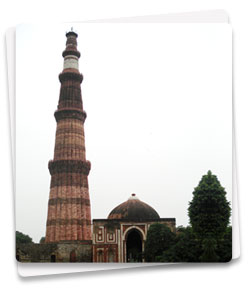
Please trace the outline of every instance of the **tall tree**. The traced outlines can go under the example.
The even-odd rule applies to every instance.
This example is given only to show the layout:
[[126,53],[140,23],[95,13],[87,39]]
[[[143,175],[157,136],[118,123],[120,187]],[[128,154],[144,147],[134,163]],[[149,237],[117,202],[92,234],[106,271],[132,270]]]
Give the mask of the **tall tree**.
[[201,261],[217,261],[218,259],[216,254],[217,244],[218,240],[222,239],[227,229],[229,222],[231,212],[230,203],[226,198],[226,191],[221,185],[216,176],[211,173],[211,171],[208,171],[207,175],[204,175],[198,185],[195,189],[193,193],[193,198],[189,205],[188,212],[193,231],[196,235],[202,242],[203,254],[201,257]]

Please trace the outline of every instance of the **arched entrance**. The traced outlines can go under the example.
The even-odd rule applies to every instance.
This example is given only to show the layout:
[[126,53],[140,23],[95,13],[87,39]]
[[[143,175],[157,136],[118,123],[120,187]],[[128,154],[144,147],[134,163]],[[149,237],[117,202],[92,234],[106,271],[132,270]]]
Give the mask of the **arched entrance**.
[[56,255],[52,254],[54,255],[51,255],[50,260],[50,262],[56,262]]
[[76,262],[77,261],[76,254],[75,250],[72,250],[70,253],[70,262]]
[[134,228],[127,233],[126,244],[126,262],[142,262],[142,236],[140,232],[136,229]]

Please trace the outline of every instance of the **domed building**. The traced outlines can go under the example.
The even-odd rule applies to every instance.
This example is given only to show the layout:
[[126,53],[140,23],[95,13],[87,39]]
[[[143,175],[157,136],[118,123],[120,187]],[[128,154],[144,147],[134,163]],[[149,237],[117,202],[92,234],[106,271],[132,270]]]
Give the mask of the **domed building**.
[[160,217],[156,210],[149,205],[139,199],[136,194],[132,194],[127,200],[116,207],[109,214],[107,219],[93,219],[93,262],[144,262],[143,253],[148,230],[151,224],[156,223],[161,223],[167,225],[173,231],[175,231],[175,218],[160,218]]

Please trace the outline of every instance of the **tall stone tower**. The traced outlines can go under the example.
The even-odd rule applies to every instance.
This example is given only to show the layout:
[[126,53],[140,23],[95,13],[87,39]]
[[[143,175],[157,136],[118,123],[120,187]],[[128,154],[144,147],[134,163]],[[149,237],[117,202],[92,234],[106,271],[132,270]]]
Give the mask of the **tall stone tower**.
[[81,93],[81,85],[83,78],[78,69],[78,61],[80,57],[80,53],[77,49],[77,34],[71,31],[66,34],[67,39],[66,44],[66,48],[63,52],[64,62],[63,72],[58,76],[61,83],[59,102],[54,115],[57,123],[56,136],[54,154],[54,159],[50,161],[48,166],[51,175],[50,194],[48,205],[48,213],[46,229],[46,242],[80,241],[92,239],[91,232],[91,214],[89,193],[88,186],[88,175],[91,167],[90,162],[86,160],[85,149],[84,124],[86,117],[86,113],[83,109]]

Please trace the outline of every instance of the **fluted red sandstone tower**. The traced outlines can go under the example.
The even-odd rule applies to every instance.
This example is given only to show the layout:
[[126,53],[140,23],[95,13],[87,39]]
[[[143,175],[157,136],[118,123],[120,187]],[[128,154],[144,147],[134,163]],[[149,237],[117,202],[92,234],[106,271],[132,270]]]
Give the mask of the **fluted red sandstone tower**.
[[81,54],[77,49],[77,34],[71,31],[66,34],[67,39],[66,44],[66,48],[63,53],[64,61],[63,71],[59,76],[61,86],[58,107],[54,114],[57,124],[54,154],[54,158],[48,165],[51,176],[50,193],[48,208],[48,213],[46,231],[46,242],[54,242],[91,240],[91,218],[90,201],[88,187],[88,176],[90,169],[90,162],[86,161],[85,150],[84,123],[86,117],[86,113],[83,109],[81,93],[81,83],[84,77],[79,73],[78,66],[78,60]]

